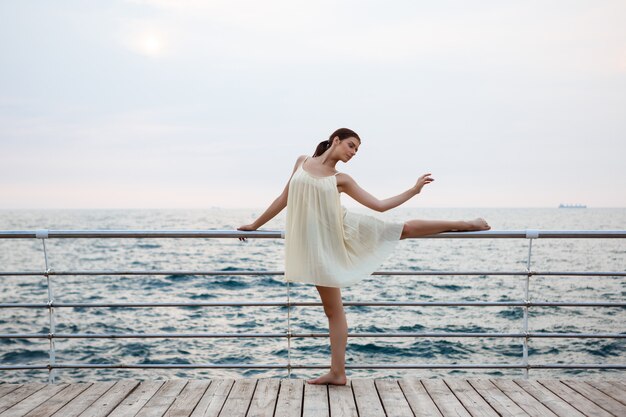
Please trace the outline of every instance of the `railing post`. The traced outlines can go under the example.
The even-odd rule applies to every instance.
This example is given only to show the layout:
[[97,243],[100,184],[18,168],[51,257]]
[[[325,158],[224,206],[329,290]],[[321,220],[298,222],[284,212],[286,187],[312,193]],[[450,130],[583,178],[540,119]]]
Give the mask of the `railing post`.
[[36,231],[36,238],[41,239],[43,247],[45,266],[45,271],[44,275],[47,281],[48,300],[49,324],[49,368],[48,366],[49,374],[48,382],[52,384],[55,383],[56,372],[53,367],[55,363],[55,343],[53,338],[55,331],[55,317],[53,305],[54,295],[50,274],[51,270],[49,264],[45,242],[48,237],[48,230],[44,229]]
[[528,253],[526,266],[527,272],[525,279],[524,297],[523,318],[523,331],[524,335],[523,344],[523,359],[522,361],[524,366],[523,375],[526,380],[529,376],[529,365],[528,352],[529,332],[528,328],[529,314],[529,308],[528,303],[530,302],[529,289],[530,278],[532,274],[530,266],[531,266],[532,245],[533,239],[538,238],[539,232],[538,230],[526,230],[526,237],[529,241]]

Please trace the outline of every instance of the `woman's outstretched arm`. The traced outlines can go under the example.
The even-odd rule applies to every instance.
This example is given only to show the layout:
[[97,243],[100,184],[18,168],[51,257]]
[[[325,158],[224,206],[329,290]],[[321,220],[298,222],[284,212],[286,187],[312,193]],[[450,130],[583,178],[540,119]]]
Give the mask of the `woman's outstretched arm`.
[[[283,191],[270,205],[263,214],[256,219],[253,223],[239,227],[237,230],[251,231],[257,229],[272,219],[285,208],[287,204],[289,184],[293,175],[296,171],[299,165],[304,159],[306,156],[303,155],[298,158],[296,162],[290,178]],[[244,240],[242,237],[240,240]]]
[[430,177],[430,172],[419,177],[415,185],[408,190],[398,195],[382,200],[378,199],[360,187],[353,178],[346,174],[340,174],[342,179],[338,180],[339,191],[344,192],[361,204],[376,211],[383,212],[398,206],[402,204],[419,193],[424,185],[431,183],[434,179]]

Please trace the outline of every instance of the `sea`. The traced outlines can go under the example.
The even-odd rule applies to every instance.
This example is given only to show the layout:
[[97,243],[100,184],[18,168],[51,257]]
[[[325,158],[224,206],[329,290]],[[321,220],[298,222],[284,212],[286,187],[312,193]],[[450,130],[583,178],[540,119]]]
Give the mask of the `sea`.
[[[87,275],[51,276],[55,301],[88,303],[149,302],[286,301],[288,296],[292,302],[320,302],[316,288],[308,284],[286,284],[280,275],[237,276],[232,271],[283,271],[283,239],[215,239],[199,238],[83,239],[47,239],[46,244],[49,266],[56,271],[173,271],[166,275]],[[243,369],[235,364],[281,364],[329,366],[330,348],[328,338],[239,338],[151,338],[55,339],[55,360],[59,363],[88,364],[222,364],[224,369],[56,369],[58,382],[133,379],[210,378],[308,378],[321,374],[325,369]],[[528,239],[403,239],[378,271],[434,271],[430,276],[373,275],[341,291],[344,301],[523,301],[529,246]],[[251,306],[205,307],[129,308],[55,308],[56,333],[226,333],[231,334],[278,333],[315,334],[328,332],[328,321],[321,306]],[[517,364],[522,362],[523,338],[438,338],[386,337],[349,337],[345,362],[349,365],[398,365],[397,369],[348,369],[348,378],[385,377],[523,377],[522,369],[401,369],[407,364]],[[79,230],[233,230],[254,220],[264,209],[227,209],[215,207],[201,210],[0,210],[0,230],[70,229]],[[350,333],[452,332],[515,333],[524,331],[522,307],[345,306]],[[483,216],[495,230],[626,230],[626,208],[397,208],[384,213],[347,207],[391,222],[413,219],[468,219]],[[532,242],[531,270],[540,272],[626,272],[626,239],[537,239]],[[531,364],[626,364],[625,338],[531,338],[528,343],[528,359]],[[626,333],[626,307],[530,307],[527,326],[530,332]],[[530,278],[529,293],[530,301],[626,302],[626,276],[536,276]],[[41,239],[0,239],[0,272],[45,271],[45,261]],[[49,297],[46,276],[0,276],[0,303],[46,303]],[[1,338],[0,343],[0,366],[49,363],[49,339]],[[2,308],[0,312],[0,334],[49,333],[48,309]],[[625,370],[530,369],[529,378],[596,377],[623,377]],[[0,381],[14,383],[48,381],[48,370],[0,370]],[[515,271],[523,275],[437,275],[437,271]],[[284,230],[284,211],[260,230]],[[205,276],[175,271],[220,271],[221,275]]]

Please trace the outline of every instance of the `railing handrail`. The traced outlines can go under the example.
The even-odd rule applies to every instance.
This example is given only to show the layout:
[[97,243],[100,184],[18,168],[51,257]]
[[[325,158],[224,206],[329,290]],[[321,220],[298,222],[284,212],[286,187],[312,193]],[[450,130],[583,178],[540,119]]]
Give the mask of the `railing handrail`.
[[[284,238],[285,232],[281,230],[242,231],[230,230],[66,230],[40,229],[38,230],[0,230],[0,239],[59,238],[238,238],[242,237],[251,238]],[[524,230],[497,230],[466,232],[449,232],[419,237],[428,239],[469,238],[523,238],[527,239],[546,238],[626,238],[626,230],[550,230],[526,229]]]

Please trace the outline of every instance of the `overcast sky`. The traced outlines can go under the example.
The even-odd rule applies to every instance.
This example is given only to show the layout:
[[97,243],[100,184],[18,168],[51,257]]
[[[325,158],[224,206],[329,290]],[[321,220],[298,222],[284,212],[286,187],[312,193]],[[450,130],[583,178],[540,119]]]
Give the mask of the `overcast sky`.
[[[355,159],[336,168],[353,176],[363,188],[383,199],[410,188],[420,174],[432,172],[435,181],[404,206],[418,207],[554,207],[561,203],[583,203],[593,207],[626,207],[626,1],[385,1],[209,0],[5,1],[0,2],[0,208],[157,208],[266,207],[283,189],[299,154],[312,154],[317,144],[340,126],[354,129],[364,140]],[[357,205],[348,196],[342,196],[344,206]]]

